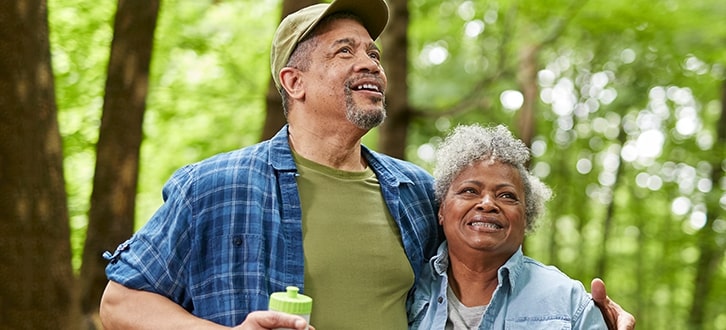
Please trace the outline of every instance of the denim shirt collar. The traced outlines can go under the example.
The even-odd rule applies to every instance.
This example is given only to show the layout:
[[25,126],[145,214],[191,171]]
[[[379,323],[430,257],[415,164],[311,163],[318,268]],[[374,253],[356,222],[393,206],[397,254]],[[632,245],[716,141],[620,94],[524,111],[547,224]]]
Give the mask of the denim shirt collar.
[[[524,256],[520,245],[516,252],[507,260],[504,265],[499,268],[498,275],[499,286],[509,289],[510,293],[513,293],[516,289],[517,280],[523,270],[523,260]],[[444,240],[440,245],[435,256],[431,258],[427,265],[431,270],[432,280],[436,278],[437,276],[447,278],[447,270],[449,266],[448,243]]]
[[[268,163],[274,168],[279,171],[296,171],[296,166],[293,158],[288,139],[289,127],[287,123],[278,133],[270,139],[271,146],[269,150]],[[385,160],[376,152],[372,151],[364,145],[361,145],[362,155],[372,169],[377,175],[380,182],[385,183],[390,186],[397,186],[403,183],[413,183],[410,179],[398,169],[398,166],[393,166],[384,163]]]
[[270,146],[268,150],[268,162],[276,171],[296,171],[296,166],[292,154],[288,139],[288,125],[286,124],[269,140]]

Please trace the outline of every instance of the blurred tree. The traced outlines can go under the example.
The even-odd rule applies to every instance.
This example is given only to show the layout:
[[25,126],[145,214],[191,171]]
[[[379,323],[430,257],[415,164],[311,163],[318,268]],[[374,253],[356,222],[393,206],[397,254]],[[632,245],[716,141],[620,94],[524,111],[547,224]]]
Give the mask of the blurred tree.
[[66,330],[71,323],[74,310],[73,294],[75,285],[71,265],[69,222],[63,170],[63,154],[56,113],[56,105],[48,35],[48,18],[45,1],[18,0],[0,2],[0,62],[0,266],[0,324],[6,329],[42,329],[52,327]]
[[114,25],[99,137],[96,147],[96,163],[85,244],[80,275],[81,291],[81,310],[88,322],[95,322],[97,328],[101,328],[100,323],[96,322],[99,302],[107,281],[104,270],[107,262],[101,256],[104,251],[113,250],[114,245],[128,238],[133,233],[135,220],[135,199],[137,188],[140,149],[142,138],[142,128],[148,90],[149,71],[154,35],[159,8],[159,0],[119,0]]
[[[723,279],[726,223],[724,216],[724,179],[711,172],[724,170],[724,154],[715,129],[722,107],[714,87],[724,83],[726,56],[726,25],[719,17],[726,15],[726,5],[717,1],[674,1],[651,3],[624,1],[408,1],[412,14],[409,34],[409,98],[416,115],[409,128],[407,158],[427,166],[438,139],[455,124],[471,122],[509,124],[524,139],[533,141],[533,171],[556,189],[547,225],[527,240],[531,255],[554,264],[585,283],[594,276],[604,277],[614,298],[639,316],[639,325],[648,328],[689,327],[687,318],[703,316],[703,324],[689,326],[725,330],[726,313],[713,296],[724,292]],[[711,270],[710,277],[698,269]]]
[[380,39],[382,44],[382,61],[388,81],[386,92],[386,102],[387,118],[379,129],[378,151],[404,160],[411,118],[408,95],[408,37],[409,19],[408,0],[388,0],[390,14],[389,23],[383,35]]
[[[532,170],[554,188],[557,196],[539,233],[527,238],[528,253],[587,283],[595,275],[605,277],[610,295],[638,317],[639,328],[681,328],[726,329],[726,312],[718,300],[726,294],[724,190],[723,105],[716,91],[723,83],[726,70],[726,5],[717,0],[636,2],[628,0],[549,1],[523,0],[390,0],[391,22],[381,39],[389,81],[388,95],[389,117],[385,125],[363,139],[378,138],[376,149],[406,158],[431,170],[430,158],[440,137],[457,123],[504,123],[515,129],[533,148]],[[137,226],[143,223],[158,205],[161,186],[173,169],[213,154],[248,145],[275,132],[284,123],[278,93],[269,85],[269,42],[283,7],[292,1],[203,1],[167,0],[160,17],[151,72],[137,206]],[[53,0],[50,9],[54,65],[64,147],[75,255],[80,255],[91,184],[105,68],[112,30],[109,23],[115,1]],[[279,118],[266,120],[266,134],[261,134],[265,114]],[[20,129],[3,119],[1,128]],[[3,55],[2,62],[19,57]],[[5,46],[10,52],[21,48]]]
[[691,329],[702,329],[706,323],[706,312],[711,289],[715,284],[719,267],[726,253],[726,244],[719,244],[720,239],[716,221],[720,219],[724,212],[719,200],[724,194],[724,189],[719,189],[719,183],[723,182],[726,165],[726,79],[721,85],[720,118],[717,122],[716,130],[716,142],[714,146],[714,152],[710,162],[711,173],[710,178],[715,187],[714,192],[706,197],[706,223],[698,232],[698,239],[699,257],[697,262],[695,278],[695,287],[692,294],[692,299],[688,322]]
[[[281,96],[270,76],[266,96],[266,108],[265,119],[260,140],[266,140],[272,138],[286,123],[286,119],[282,107]],[[302,8],[321,2],[318,0],[283,0],[280,21],[289,14]]]

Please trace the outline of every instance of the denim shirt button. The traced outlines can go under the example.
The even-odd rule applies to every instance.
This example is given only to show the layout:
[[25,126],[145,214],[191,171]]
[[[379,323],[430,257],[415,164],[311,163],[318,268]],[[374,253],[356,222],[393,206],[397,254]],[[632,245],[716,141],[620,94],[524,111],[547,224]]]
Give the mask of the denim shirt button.
[[442,303],[444,300],[442,296],[439,296],[437,300],[439,302],[437,303]]
[[233,240],[233,244],[236,246],[240,246],[244,243],[243,242],[242,238],[238,237],[234,237]]

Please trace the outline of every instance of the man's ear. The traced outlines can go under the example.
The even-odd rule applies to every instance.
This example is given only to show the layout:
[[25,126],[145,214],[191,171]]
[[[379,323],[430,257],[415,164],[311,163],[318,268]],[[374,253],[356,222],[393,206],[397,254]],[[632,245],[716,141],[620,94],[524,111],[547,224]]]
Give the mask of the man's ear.
[[304,97],[304,86],[300,72],[298,69],[290,67],[284,67],[280,72],[279,76],[281,85],[286,91],[289,96],[296,99]]

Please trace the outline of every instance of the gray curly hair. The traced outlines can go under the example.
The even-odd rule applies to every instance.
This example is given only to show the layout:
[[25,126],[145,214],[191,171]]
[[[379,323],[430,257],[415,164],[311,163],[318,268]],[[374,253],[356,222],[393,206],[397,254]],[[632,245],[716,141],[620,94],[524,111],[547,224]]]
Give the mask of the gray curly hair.
[[515,167],[522,177],[525,193],[526,232],[534,230],[536,221],[544,211],[544,205],[552,196],[551,190],[525,167],[526,163],[530,160],[530,150],[522,141],[514,137],[510,130],[503,125],[487,127],[474,124],[457,126],[445,139],[439,146],[436,153],[436,162],[433,174],[435,181],[435,195],[438,202],[442,202],[453,180],[467,167],[478,161],[487,160],[509,164]]

